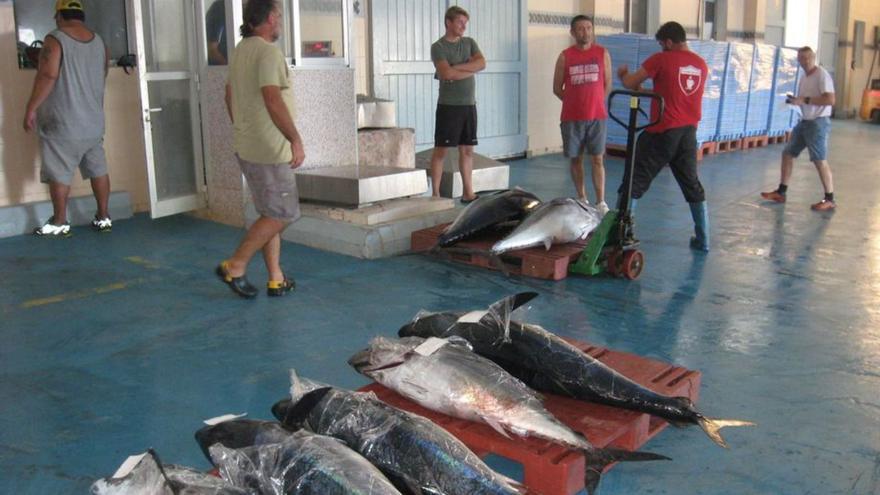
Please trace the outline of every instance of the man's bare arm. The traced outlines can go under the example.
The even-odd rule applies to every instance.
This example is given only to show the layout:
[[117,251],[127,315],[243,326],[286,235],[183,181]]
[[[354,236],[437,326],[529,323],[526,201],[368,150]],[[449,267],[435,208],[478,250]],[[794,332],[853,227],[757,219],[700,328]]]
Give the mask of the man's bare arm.
[[623,86],[628,89],[635,91],[640,91],[642,82],[649,78],[647,71],[643,68],[639,68],[636,72],[630,73],[626,65],[623,65],[618,68],[618,75]]
[[604,73],[604,86],[606,98],[609,95],[613,88],[612,63],[610,54],[606,49],[605,54],[604,66],[605,64]]
[[59,76],[62,51],[60,43],[53,36],[47,36],[40,51],[38,70],[34,82],[31,96],[27,104],[23,126],[26,131],[32,131],[36,125],[36,111],[45,101],[51,93]]
[[472,56],[467,62],[460,64],[455,65],[454,68],[457,70],[465,71],[473,73],[479,72],[485,69],[486,65],[485,59],[481,53],[477,53]]
[[232,92],[231,87],[228,82],[225,87],[225,95],[224,99],[225,101],[226,107],[230,120],[230,121],[234,123],[234,119],[232,109]]
[[553,92],[559,100],[563,100],[564,91],[565,67],[565,61],[564,54],[561,53],[557,59],[554,71],[553,88]]
[[434,66],[441,81],[450,81],[461,80],[473,77],[474,73],[458,69],[449,65],[448,61],[444,60],[439,60],[434,62]]
[[292,164],[295,168],[302,164],[305,157],[301,138],[295,126],[289,110],[286,105],[282,97],[280,87],[276,86],[265,86],[261,88],[263,100],[272,121],[279,130],[291,144],[291,148],[293,152],[293,159]]

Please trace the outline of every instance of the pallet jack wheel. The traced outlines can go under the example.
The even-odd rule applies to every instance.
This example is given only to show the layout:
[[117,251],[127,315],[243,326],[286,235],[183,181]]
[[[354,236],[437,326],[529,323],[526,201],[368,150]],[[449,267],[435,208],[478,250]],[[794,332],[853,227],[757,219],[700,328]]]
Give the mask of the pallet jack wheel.
[[622,260],[622,268],[620,273],[626,278],[630,280],[634,280],[639,277],[644,266],[644,255],[640,250],[634,249],[623,253]]

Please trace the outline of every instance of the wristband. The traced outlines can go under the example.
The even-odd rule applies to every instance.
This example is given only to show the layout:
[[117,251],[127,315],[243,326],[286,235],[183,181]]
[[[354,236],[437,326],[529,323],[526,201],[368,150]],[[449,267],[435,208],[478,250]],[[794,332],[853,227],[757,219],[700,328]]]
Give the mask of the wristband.
[[804,97],[806,98],[804,100],[805,104],[810,104],[811,99],[808,95],[808,97]]

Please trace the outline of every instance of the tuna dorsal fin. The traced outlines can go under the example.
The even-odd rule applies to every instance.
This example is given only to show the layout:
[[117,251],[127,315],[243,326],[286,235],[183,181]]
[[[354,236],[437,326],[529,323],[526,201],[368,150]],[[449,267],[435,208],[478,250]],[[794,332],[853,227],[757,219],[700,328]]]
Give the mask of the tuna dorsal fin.
[[512,312],[530,301],[539,295],[537,292],[521,292],[504,298],[496,302],[489,306],[488,311],[489,313],[502,315],[509,312]]
[[545,248],[545,250],[549,251],[552,244],[552,239],[550,238],[545,238],[542,242]]

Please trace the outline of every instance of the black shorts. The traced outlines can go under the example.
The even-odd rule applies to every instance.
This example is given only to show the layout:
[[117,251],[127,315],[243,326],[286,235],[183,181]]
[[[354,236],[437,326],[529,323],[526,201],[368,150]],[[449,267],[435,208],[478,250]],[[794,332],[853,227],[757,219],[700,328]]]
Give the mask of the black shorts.
[[437,104],[435,127],[435,147],[455,147],[461,145],[477,145],[477,114],[475,105],[449,105]]
[[[706,199],[704,189],[698,178],[696,152],[697,154],[696,128],[692,126],[686,126],[667,130],[659,133],[644,132],[639,136],[636,148],[636,156],[633,179],[632,198],[636,199],[641,198],[659,172],[668,164],[685,198],[688,203],[702,202]],[[625,177],[624,181],[618,191],[622,193],[629,177]]]

